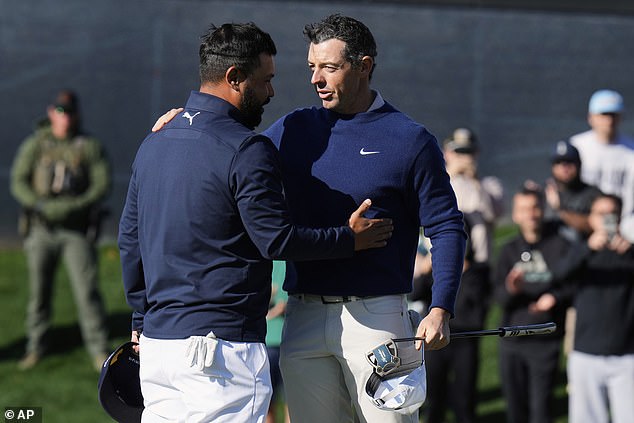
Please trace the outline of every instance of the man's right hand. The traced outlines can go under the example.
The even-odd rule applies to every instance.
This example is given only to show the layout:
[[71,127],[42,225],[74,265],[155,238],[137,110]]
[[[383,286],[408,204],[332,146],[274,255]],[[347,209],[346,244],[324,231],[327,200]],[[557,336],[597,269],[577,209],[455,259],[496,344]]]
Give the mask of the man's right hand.
[[415,347],[418,351],[424,345],[424,350],[436,350],[441,349],[448,345],[450,341],[450,332],[449,321],[451,316],[449,312],[439,307],[433,307],[429,312],[422,320],[419,324],[415,336],[420,338],[424,338],[424,341],[416,340]]
[[551,179],[546,182],[544,189],[545,198],[550,207],[554,210],[559,210],[560,206],[560,196],[556,184],[554,180]]
[[355,235],[355,251],[373,248],[383,247],[387,245],[387,241],[392,235],[393,227],[391,219],[368,219],[362,216],[371,206],[371,200],[366,199],[350,217],[349,222],[349,226],[353,231]]

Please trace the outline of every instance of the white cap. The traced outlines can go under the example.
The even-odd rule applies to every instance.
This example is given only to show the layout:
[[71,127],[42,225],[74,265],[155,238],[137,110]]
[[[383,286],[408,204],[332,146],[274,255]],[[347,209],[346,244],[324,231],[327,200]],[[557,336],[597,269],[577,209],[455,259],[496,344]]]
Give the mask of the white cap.
[[366,385],[366,392],[369,398],[376,407],[383,410],[392,411],[407,415],[414,413],[421,407],[426,398],[426,370],[423,361],[423,364],[408,374],[384,380],[383,380],[375,373],[372,374]]

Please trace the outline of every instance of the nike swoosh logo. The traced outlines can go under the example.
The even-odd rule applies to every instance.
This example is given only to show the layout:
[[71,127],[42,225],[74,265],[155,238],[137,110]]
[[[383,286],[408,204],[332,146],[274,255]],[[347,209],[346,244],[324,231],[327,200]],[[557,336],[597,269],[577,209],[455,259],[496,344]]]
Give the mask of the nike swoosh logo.
[[377,154],[381,153],[378,151],[365,151],[364,148],[362,148],[359,153],[362,155],[366,155]]

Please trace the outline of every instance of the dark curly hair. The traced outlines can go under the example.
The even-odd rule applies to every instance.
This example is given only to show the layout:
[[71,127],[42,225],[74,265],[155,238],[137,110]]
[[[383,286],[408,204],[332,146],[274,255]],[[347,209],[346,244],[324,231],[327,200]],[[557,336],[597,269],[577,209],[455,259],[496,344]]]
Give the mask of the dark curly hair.
[[[374,59],[377,55],[376,43],[372,34],[366,25],[356,19],[338,14],[333,14],[319,22],[306,25],[303,32],[306,37],[311,43],[316,44],[332,39],[337,39],[347,43],[343,53],[344,58],[354,67],[357,68],[361,66],[361,61],[364,56],[369,56]],[[371,79],[375,64],[369,73]]]

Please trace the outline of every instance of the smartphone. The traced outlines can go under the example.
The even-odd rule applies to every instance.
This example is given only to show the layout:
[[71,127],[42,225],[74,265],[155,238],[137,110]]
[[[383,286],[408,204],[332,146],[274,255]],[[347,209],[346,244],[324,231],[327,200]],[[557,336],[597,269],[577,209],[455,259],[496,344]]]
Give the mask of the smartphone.
[[607,214],[603,216],[603,226],[606,231],[608,236],[608,240],[612,240],[615,235],[616,235],[618,227],[618,218],[616,214]]

